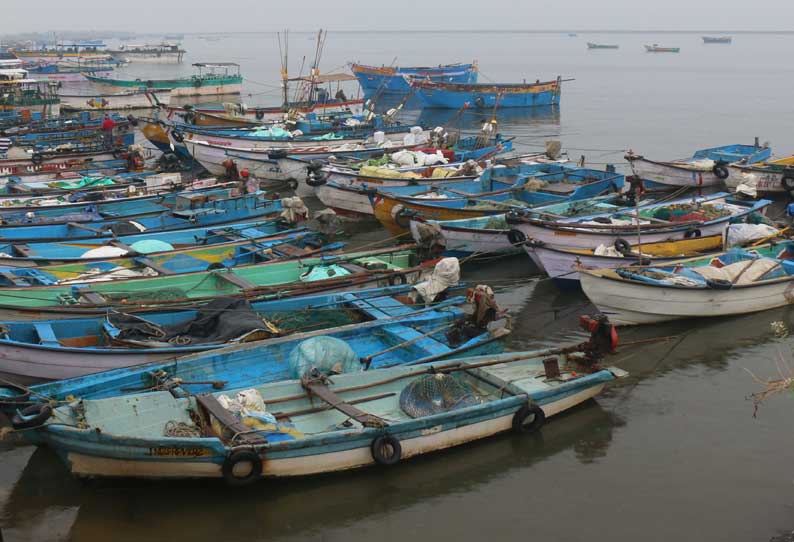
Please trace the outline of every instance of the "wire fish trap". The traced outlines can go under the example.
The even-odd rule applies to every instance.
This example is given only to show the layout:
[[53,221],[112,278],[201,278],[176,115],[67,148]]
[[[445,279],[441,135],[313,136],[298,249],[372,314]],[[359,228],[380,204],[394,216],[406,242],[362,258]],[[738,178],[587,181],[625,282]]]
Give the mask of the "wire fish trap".
[[414,380],[403,389],[400,395],[400,408],[408,415],[413,418],[418,418],[468,407],[480,404],[484,401],[469,384],[453,376],[442,373],[424,375]]

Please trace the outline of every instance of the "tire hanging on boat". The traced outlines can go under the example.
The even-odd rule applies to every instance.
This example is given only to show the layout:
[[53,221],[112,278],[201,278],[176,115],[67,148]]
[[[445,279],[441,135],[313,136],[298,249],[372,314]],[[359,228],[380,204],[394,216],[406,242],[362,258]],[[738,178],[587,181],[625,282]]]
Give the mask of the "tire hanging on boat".
[[701,237],[702,233],[700,229],[696,228],[690,228],[685,232],[684,237],[687,239],[693,238],[697,238]]
[[371,448],[372,456],[375,462],[381,465],[393,465],[400,461],[402,452],[400,442],[396,437],[386,434],[379,436],[372,441]]
[[516,432],[522,434],[527,434],[535,432],[544,424],[546,419],[545,414],[541,408],[536,404],[525,403],[521,407],[514,415],[512,421],[512,429]]
[[712,169],[713,174],[718,178],[722,180],[727,179],[729,172],[724,162],[720,161],[717,161]]
[[31,156],[31,160],[34,165],[40,165],[43,161],[43,157],[40,153],[36,153]]
[[[227,457],[222,466],[222,475],[225,481],[231,486],[239,487],[250,484],[255,481],[261,476],[263,467],[262,461],[259,455],[251,449],[242,449],[240,450],[232,451]],[[237,476],[234,471],[236,465],[247,462],[251,464],[251,469],[245,476]]]
[[631,252],[631,246],[626,240],[621,238],[617,238],[614,243],[614,248],[620,253],[624,255]]
[[521,230],[512,229],[507,232],[507,237],[512,246],[519,246],[525,243],[527,239],[525,235]]
[[784,190],[785,191],[794,196],[794,171],[789,170],[785,170],[781,179],[781,185]]

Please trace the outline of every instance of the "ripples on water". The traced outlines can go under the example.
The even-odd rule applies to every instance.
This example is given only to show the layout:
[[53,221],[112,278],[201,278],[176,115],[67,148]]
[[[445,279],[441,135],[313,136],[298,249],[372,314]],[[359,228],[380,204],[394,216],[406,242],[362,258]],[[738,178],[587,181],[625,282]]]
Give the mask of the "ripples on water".
[[[792,339],[776,339],[769,324],[777,319],[794,326],[794,313],[788,308],[742,317],[680,322],[621,331],[623,343],[668,336],[669,340],[626,347],[609,361],[628,370],[632,376],[610,387],[602,397],[552,421],[536,437],[503,436],[382,469],[302,480],[267,481],[249,488],[230,490],[219,483],[114,481],[82,482],[72,479],[51,452],[24,447],[1,452],[0,491],[4,540],[138,541],[143,540],[323,540],[498,540],[528,537],[537,540],[686,540],[764,540],[794,527],[794,488],[790,457],[794,441],[790,429],[791,396],[777,397],[764,406],[757,421],[745,396],[758,389],[745,368],[762,377],[777,376],[778,359],[791,360]],[[752,141],[754,135],[770,141],[779,155],[794,151],[789,129],[794,123],[789,91],[794,80],[790,58],[794,35],[737,35],[732,45],[704,46],[695,34],[580,36],[514,33],[330,33],[322,64],[324,72],[337,71],[352,59],[372,63],[432,64],[478,59],[484,80],[507,81],[576,77],[564,86],[561,107],[502,112],[498,116],[500,132],[515,136],[518,150],[542,150],[544,139],[559,138],[574,157],[584,153],[589,164],[620,163],[627,147],[658,158],[675,158],[705,146]],[[527,349],[585,338],[576,326],[579,314],[593,310],[581,292],[561,291],[538,275],[526,257],[515,257],[467,267],[463,280],[494,285],[500,303],[514,315],[510,348]],[[186,37],[187,63],[177,70],[189,75],[189,61],[236,61],[242,64],[248,104],[278,104],[278,52],[275,34],[250,34],[209,41]],[[174,76],[173,66],[129,66],[119,76],[153,78]],[[308,34],[292,34],[292,57],[310,56],[314,46]],[[644,42],[681,46],[680,55],[648,55],[641,50]],[[458,123],[463,130],[476,130],[488,116],[470,111]],[[446,124],[454,112],[437,111],[420,115],[429,124]],[[386,236],[364,225],[353,238],[361,244]],[[618,51],[587,51],[585,41],[619,43]],[[410,110],[403,120],[414,123],[420,114]],[[291,73],[297,74],[300,62],[292,62]]]

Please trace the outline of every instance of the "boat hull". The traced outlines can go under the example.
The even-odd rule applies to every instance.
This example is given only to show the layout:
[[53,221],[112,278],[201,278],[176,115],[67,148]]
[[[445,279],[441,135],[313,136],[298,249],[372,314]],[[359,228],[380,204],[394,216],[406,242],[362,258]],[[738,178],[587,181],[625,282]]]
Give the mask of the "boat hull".
[[594,305],[616,325],[633,325],[648,324],[680,319],[736,315],[757,312],[794,304],[794,282],[787,280],[761,285],[737,285],[727,290],[666,287],[642,284],[634,281],[616,280],[602,277],[596,272],[580,274],[582,289]]
[[710,169],[692,169],[680,167],[667,163],[650,161],[640,158],[634,158],[630,161],[633,173],[643,179],[667,186],[682,187],[697,187],[720,186],[724,185],[724,180],[720,178]]
[[145,92],[133,91],[101,95],[60,95],[62,110],[68,111],[126,110],[157,108],[158,103],[167,104],[170,99],[170,93],[166,91],[149,91]]

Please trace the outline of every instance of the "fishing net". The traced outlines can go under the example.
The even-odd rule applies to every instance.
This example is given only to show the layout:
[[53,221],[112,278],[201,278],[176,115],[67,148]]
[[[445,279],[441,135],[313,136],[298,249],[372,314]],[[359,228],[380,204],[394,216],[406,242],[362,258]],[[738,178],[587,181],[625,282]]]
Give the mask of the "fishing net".
[[296,378],[300,378],[315,368],[325,375],[363,371],[363,367],[358,357],[351,347],[343,340],[328,336],[319,336],[307,339],[298,344],[289,355],[288,362],[292,375]]
[[484,401],[468,383],[454,376],[447,374],[439,373],[424,375],[414,380],[402,390],[399,401],[401,409],[412,418],[418,418],[468,407],[480,404]]
[[267,318],[286,334],[317,329],[324,329],[356,323],[371,319],[364,317],[362,313],[357,310],[334,307],[335,308],[311,308],[303,310],[287,311],[268,314]]
[[102,293],[105,298],[112,302],[118,303],[118,302],[130,304],[135,302],[150,301],[168,301],[184,299],[187,297],[187,292],[179,288],[160,288],[160,289],[140,291],[114,292]]

